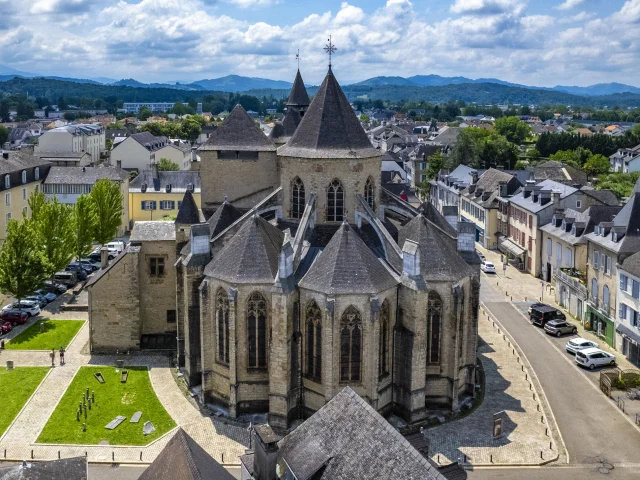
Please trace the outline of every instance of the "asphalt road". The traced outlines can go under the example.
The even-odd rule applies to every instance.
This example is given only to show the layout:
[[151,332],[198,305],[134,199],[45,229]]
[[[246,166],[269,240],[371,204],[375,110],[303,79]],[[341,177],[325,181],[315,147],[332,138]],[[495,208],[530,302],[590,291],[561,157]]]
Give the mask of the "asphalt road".
[[593,373],[584,371],[576,365],[572,357],[565,352],[563,347],[568,338],[559,340],[545,334],[543,330],[531,325],[526,318],[487,282],[482,283],[481,298],[487,307],[516,341],[527,357],[538,377],[556,419],[570,458],[570,466],[551,466],[546,468],[514,470],[492,469],[480,469],[470,474],[470,478],[595,478],[606,474],[600,472],[601,460],[615,468],[606,475],[610,478],[640,478],[640,430],[634,427],[600,391],[596,385]]

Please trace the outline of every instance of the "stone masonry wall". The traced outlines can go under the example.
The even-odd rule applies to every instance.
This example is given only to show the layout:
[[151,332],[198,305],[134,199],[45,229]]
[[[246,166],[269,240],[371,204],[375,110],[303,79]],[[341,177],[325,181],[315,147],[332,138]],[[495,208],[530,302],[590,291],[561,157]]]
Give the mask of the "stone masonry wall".
[[[176,262],[175,241],[150,241],[142,243],[140,257],[139,291],[142,326],[141,334],[147,334],[175,332],[177,323],[167,323],[167,310],[176,310],[176,270],[174,266]],[[152,257],[164,259],[164,275],[160,277],[150,276],[150,261]]]

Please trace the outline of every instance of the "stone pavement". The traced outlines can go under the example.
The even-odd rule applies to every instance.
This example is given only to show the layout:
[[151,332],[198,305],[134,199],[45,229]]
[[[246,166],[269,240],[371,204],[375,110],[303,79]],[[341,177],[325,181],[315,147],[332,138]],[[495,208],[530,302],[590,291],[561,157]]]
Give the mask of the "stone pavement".
[[[433,460],[443,465],[456,461],[468,463],[475,466],[486,465],[538,465],[558,459],[558,450],[547,429],[549,425],[536,386],[531,384],[531,375],[510,340],[488,316],[481,315],[479,321],[479,334],[482,340],[478,351],[485,375],[485,398],[479,408],[465,418],[425,430],[430,443],[429,452]],[[493,414],[501,411],[506,411],[506,419],[503,424],[504,436],[498,439],[493,439]]]
[[[88,355],[89,327],[87,321],[67,350],[64,367],[59,365],[59,359],[32,396],[0,439],[0,459],[15,460],[31,459],[48,460],[83,455],[87,455],[89,462],[108,462],[127,463],[151,463],[174,434],[175,429],[146,446],[50,445],[35,443],[39,435],[79,368],[84,365],[115,365],[116,356],[102,355]],[[197,440],[200,445],[218,461],[233,465],[239,463],[238,456],[242,454],[249,443],[249,435],[244,427],[203,415],[185,396],[172,377],[169,360],[166,356],[154,355],[129,355],[116,357],[125,360],[126,365],[148,366],[152,385],[160,401],[176,423]],[[0,352],[0,363],[4,364],[8,360],[13,360],[16,366],[50,366],[51,362],[48,352],[34,351],[5,350]],[[56,310],[43,312],[44,317],[60,319],[87,319],[87,312],[59,312]]]

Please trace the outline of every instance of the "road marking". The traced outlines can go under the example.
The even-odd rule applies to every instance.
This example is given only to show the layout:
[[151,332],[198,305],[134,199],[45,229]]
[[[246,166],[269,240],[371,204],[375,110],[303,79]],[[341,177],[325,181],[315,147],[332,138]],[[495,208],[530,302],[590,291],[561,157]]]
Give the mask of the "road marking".
[[[601,394],[603,394],[601,390],[594,382],[590,380],[586,373],[578,366],[576,362],[567,357],[550,339],[548,335],[544,331],[535,327],[536,332],[544,337],[547,342],[558,352],[563,359],[573,366],[573,369],[578,371],[579,374],[586,380],[588,384]],[[606,402],[631,425],[640,432],[640,427],[633,422],[628,416],[610,402]],[[531,323],[522,312],[511,303],[509,302],[505,302],[510,304],[527,322],[530,326]]]

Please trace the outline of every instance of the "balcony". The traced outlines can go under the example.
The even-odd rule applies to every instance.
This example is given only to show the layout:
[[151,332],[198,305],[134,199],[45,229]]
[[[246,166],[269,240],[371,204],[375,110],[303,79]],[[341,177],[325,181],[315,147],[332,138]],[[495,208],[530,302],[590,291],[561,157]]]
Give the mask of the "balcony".
[[[555,274],[556,280],[562,283],[573,290],[577,296],[584,300],[586,300],[588,296],[588,292],[585,283],[586,275],[582,272],[572,269],[556,269]],[[595,306],[598,301],[597,297],[596,299],[590,298]]]

